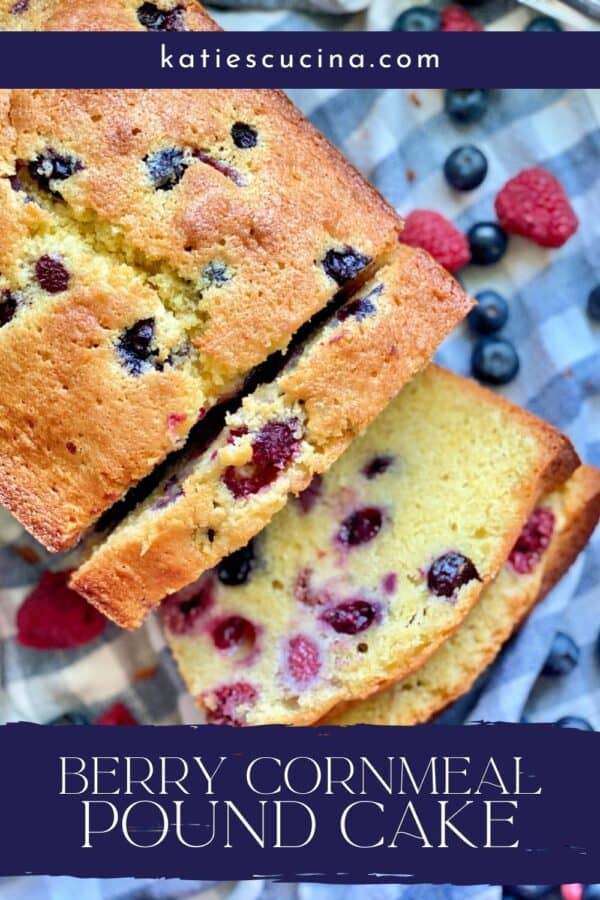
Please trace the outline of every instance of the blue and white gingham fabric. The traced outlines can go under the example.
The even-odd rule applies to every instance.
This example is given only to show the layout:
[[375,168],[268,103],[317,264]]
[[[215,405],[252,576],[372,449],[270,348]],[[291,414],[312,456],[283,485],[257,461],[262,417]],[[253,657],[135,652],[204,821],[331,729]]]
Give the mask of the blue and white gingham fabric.
[[[475,221],[493,218],[493,198],[506,179],[527,165],[542,164],[560,177],[582,223],[576,235],[560,250],[546,251],[513,237],[503,263],[490,269],[465,269],[463,279],[470,292],[486,286],[500,290],[510,300],[511,316],[505,333],[518,346],[522,372],[503,392],[570,434],[584,460],[600,466],[600,326],[587,319],[584,308],[589,290],[600,281],[600,92],[508,91],[494,93],[486,118],[468,129],[458,127],[443,114],[441,91],[325,91],[295,92],[293,99],[403,214],[418,206],[438,209],[465,229]],[[1,664],[0,721],[27,720],[42,722],[75,709],[93,718],[116,700],[124,701],[141,723],[172,723],[196,718],[155,622],[130,635],[111,625],[97,642],[72,651],[46,652],[21,648],[14,640],[14,613],[47,564],[62,568],[67,561],[41,555],[38,564],[24,561],[22,547],[37,547],[6,513],[0,519],[0,658]],[[574,568],[538,609],[473,692],[445,714],[444,721],[464,721],[469,719],[551,721],[568,714],[583,716],[600,729],[600,661],[593,648],[600,626],[600,536],[598,532]],[[498,888],[472,888],[375,886],[371,888],[272,885],[257,882],[200,889],[201,884],[123,880],[85,881],[54,879],[11,879],[0,884],[1,900],[44,897],[77,900],[200,896],[209,900],[225,896],[235,900],[397,900],[499,900]],[[471,193],[458,195],[446,186],[441,166],[450,149],[468,139],[485,151],[490,169],[483,186]],[[582,648],[579,667],[561,680],[537,677],[553,637],[558,629],[569,632]],[[443,345],[438,360],[457,371],[468,374],[471,339],[462,326]]]

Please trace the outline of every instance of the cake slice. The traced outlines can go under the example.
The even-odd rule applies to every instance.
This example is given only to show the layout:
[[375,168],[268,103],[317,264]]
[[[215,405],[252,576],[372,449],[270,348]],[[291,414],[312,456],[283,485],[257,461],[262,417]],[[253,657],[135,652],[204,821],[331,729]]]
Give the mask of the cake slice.
[[184,441],[194,425],[217,403],[237,393],[252,370],[274,352],[286,349],[293,336],[343,288],[364,280],[397,245],[401,223],[393,210],[280,93],[263,91],[40,91],[4,92],[0,146],[0,222],[3,235],[0,262],[0,499],[49,550],[67,550],[100,515]]
[[[600,517],[600,470],[587,466],[580,466],[565,484],[542,499],[530,518],[514,550],[495,580],[488,586],[467,618],[425,665],[393,686],[361,702],[351,704],[344,710],[327,718],[329,724],[344,725],[352,724],[409,725],[426,722],[471,688],[476,679],[492,662],[504,644],[537,602],[541,600],[571,566],[591,535]],[[540,523],[553,521],[554,528],[550,536],[540,529]]]
[[89,560],[74,575],[72,585],[113,620],[126,627],[136,627],[150,608],[244,545],[266,525],[291,494],[301,493],[315,474],[325,471],[358,433],[362,432],[400,388],[428,362],[440,341],[467,312],[472,303],[455,281],[426,254],[400,245],[369,281],[340,305],[338,299],[324,324],[321,317],[303,341],[293,344],[286,358],[277,357],[255,375],[259,387],[245,395],[238,409],[228,415],[226,425],[204,451],[197,448],[208,439],[202,429],[190,443],[189,451],[171,467],[155,491],[101,542]]
[[157,0],[151,3],[140,0],[103,0],[102,4],[93,0],[6,0],[0,0],[0,30],[13,31],[188,31],[194,30],[205,31],[218,30],[218,26],[196,0]]
[[566,480],[579,462],[568,440],[545,423],[468,380],[431,365],[405,387],[381,415],[321,479],[313,482],[308,491],[286,506],[252,544],[223,561],[195,584],[165,601],[162,612],[167,636],[189,690],[212,722],[235,724],[310,724],[343,702],[364,698],[421,667],[461,623],[503,565],[540,496]]

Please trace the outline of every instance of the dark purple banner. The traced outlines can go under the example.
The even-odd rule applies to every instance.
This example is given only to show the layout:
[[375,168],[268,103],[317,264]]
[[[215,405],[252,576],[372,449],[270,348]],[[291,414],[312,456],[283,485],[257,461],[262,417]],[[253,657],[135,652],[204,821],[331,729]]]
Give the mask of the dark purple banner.
[[0,875],[161,876],[223,880],[267,877],[279,880],[360,883],[596,883],[600,881],[599,776],[600,734],[546,726],[495,725],[396,727],[303,728],[153,727],[48,726],[7,725],[0,729],[2,845]]
[[290,32],[172,33],[150,34],[126,33],[0,33],[0,88],[89,88],[178,87],[377,88],[424,87],[537,88],[590,88],[600,86],[600,69],[597,64],[600,35],[596,33],[536,33],[490,32],[483,34],[458,33],[340,32]]

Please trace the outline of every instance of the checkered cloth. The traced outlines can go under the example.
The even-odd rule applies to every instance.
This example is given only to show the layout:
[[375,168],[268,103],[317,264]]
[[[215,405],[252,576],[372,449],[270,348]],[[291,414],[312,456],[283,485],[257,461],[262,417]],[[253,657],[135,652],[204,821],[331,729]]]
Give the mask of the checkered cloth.
[[[415,5],[430,5],[438,9],[456,0],[212,0],[219,9],[211,9],[212,13],[227,30],[389,30],[397,17],[404,10]],[[515,0],[485,0],[484,4],[470,11],[490,31],[520,31],[538,14],[548,15],[557,19],[566,30],[599,30],[600,0],[573,0],[579,2],[595,4],[595,19],[559,0],[530,0],[520,3]]]
[[[486,118],[465,131],[444,116],[441,91],[325,91],[295,92],[293,99],[403,214],[415,207],[437,208],[464,229],[477,220],[493,218],[493,199],[499,187],[521,167],[542,163],[562,180],[582,225],[562,250],[546,251],[513,237],[503,263],[491,269],[466,269],[463,280],[471,292],[486,286],[496,288],[510,299],[511,315],[505,334],[516,344],[523,364],[518,378],[502,392],[570,433],[583,459],[600,466],[600,326],[592,324],[584,312],[587,295],[600,278],[600,92],[505,91],[494,94]],[[110,625],[96,642],[64,653],[21,648],[14,640],[16,608],[47,565],[59,569],[71,564],[70,558],[48,558],[6,513],[0,518],[0,648],[2,672],[0,720],[47,721],[65,712],[82,711],[92,719],[117,700],[124,702],[141,723],[171,723],[197,720],[155,620],[132,635]],[[600,627],[600,537],[599,533],[560,586],[544,601],[474,691],[445,714],[445,720],[488,719],[550,721],[567,714],[584,716],[600,729],[600,666],[593,646]],[[431,886],[362,888],[270,885],[262,882],[210,889],[209,898],[226,895],[232,900],[391,900],[402,894],[402,900],[497,900],[498,888],[455,889]],[[87,882],[56,878],[7,880],[0,887],[1,898],[37,898],[183,897],[200,888],[199,884],[118,880]],[[444,182],[441,166],[449,150],[466,139],[480,146],[489,160],[489,174],[478,190],[457,196]],[[570,633],[581,647],[581,662],[570,675],[557,680],[537,677],[557,629]],[[468,374],[471,340],[464,328],[458,328],[439,351],[439,360],[456,371]],[[34,563],[25,548],[34,549],[39,558]]]

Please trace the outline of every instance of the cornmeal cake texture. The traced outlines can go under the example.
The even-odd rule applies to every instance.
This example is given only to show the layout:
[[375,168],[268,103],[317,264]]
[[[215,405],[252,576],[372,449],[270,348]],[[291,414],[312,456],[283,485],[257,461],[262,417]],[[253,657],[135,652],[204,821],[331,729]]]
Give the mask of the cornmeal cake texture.
[[211,721],[233,724],[312,724],[338,705],[365,697],[407,675],[423,664],[464,619],[503,565],[540,496],[566,480],[579,462],[568,440],[539,419],[515,407],[472,382],[431,365],[407,385],[367,431],[359,437],[328,472],[295,501],[290,502],[252,543],[224,561],[194,584],[166,601],[162,612],[168,639],[189,689]]
[[239,91],[5,91],[0,149],[2,245],[0,339],[0,500],[52,551],[72,546],[99,515],[184,441],[190,430],[216,403],[242,390],[246,378],[270,353],[285,349],[296,332],[343,288],[365,279],[397,245],[401,222],[389,206],[279,92]]
[[163,480],[150,497],[107,537],[73,578],[72,585],[111,618],[126,627],[136,627],[150,608],[244,545],[265,526],[292,493],[297,494],[307,486],[314,474],[324,472],[413,375],[426,365],[442,337],[464,316],[472,304],[455,281],[424,252],[399,245],[367,283],[344,303],[300,345],[293,347],[280,372],[245,396],[239,408],[228,417],[226,426],[202,453],[190,441],[190,452],[167,472]]
[[504,644],[537,602],[554,586],[575,560],[592,533],[600,516],[600,470],[581,465],[564,485],[540,500],[504,566],[494,581],[484,590],[480,599],[466,619],[425,665],[393,686],[361,702],[351,704],[340,713],[326,719],[331,724],[411,725],[428,721],[470,688],[478,676],[489,666]]

